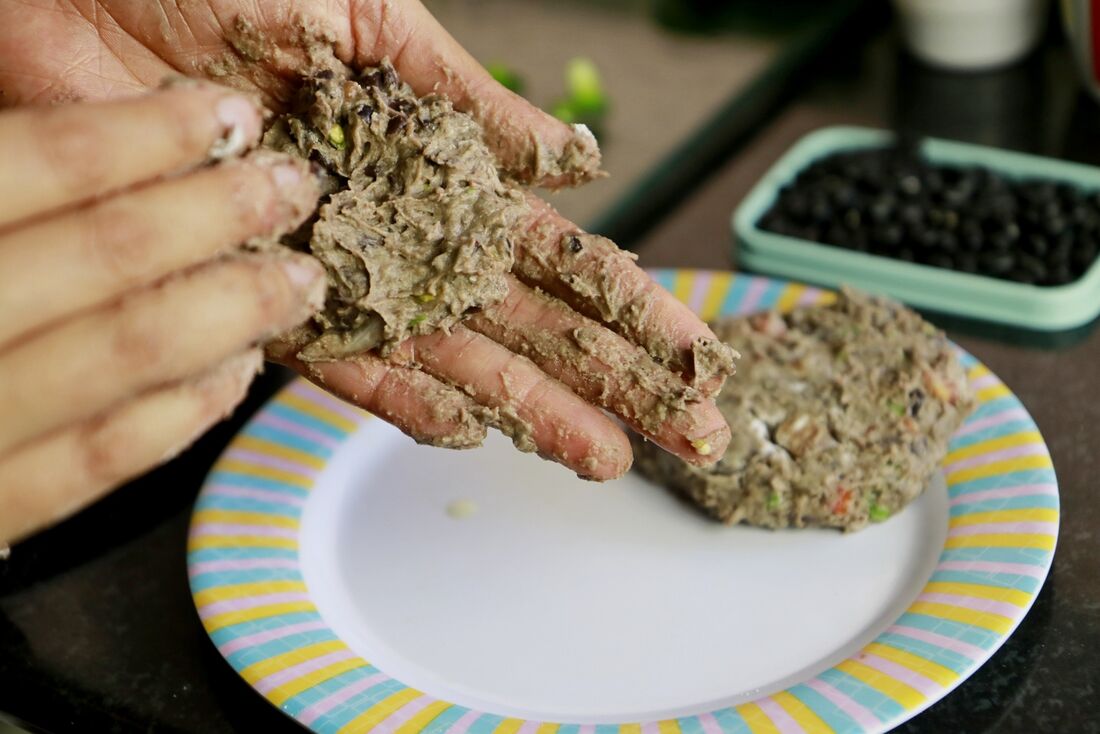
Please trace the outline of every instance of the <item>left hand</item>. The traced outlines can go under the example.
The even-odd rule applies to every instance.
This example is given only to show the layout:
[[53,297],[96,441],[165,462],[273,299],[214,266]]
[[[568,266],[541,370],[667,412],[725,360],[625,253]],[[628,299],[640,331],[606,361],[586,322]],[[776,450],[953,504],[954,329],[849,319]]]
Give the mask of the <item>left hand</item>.
[[[709,464],[722,455],[731,434],[713,400],[716,384],[702,385],[704,398],[672,413],[662,424],[645,431],[639,416],[663,394],[681,391],[693,378],[693,343],[715,336],[694,314],[664,291],[618,249],[601,246],[572,259],[576,267],[613,276],[628,300],[647,306],[645,323],[635,330],[614,322],[599,326],[599,307],[590,295],[558,279],[555,265],[569,256],[562,236],[580,230],[533,196],[533,216],[517,249],[516,274],[507,300],[452,332],[413,338],[401,352],[408,360],[401,364],[369,354],[348,361],[318,364],[311,378],[428,443],[455,433],[458,412],[442,408],[480,403],[492,407],[513,407],[532,428],[538,451],[593,479],[609,479],[625,473],[632,460],[628,439],[599,408],[608,409],[670,451],[694,463]],[[26,0],[0,5],[0,99],[17,104],[134,95],[174,74],[208,75],[219,69],[218,82],[257,92],[276,111],[289,98],[303,60],[292,41],[302,21],[332,31],[338,56],[352,67],[365,67],[388,55],[405,81],[421,96],[436,90],[479,120],[502,167],[516,175],[533,185],[565,185],[582,182],[584,174],[542,177],[537,161],[556,158],[577,141],[575,131],[497,84],[416,0],[371,0],[287,1],[268,5],[231,0],[87,0]],[[581,327],[598,336],[598,348],[567,361],[518,356],[533,330],[558,343],[570,342]],[[275,44],[260,62],[243,63],[230,44],[239,15],[244,15]],[[646,376],[642,383],[615,372],[615,365],[638,366]],[[301,368],[286,351],[281,360]]]

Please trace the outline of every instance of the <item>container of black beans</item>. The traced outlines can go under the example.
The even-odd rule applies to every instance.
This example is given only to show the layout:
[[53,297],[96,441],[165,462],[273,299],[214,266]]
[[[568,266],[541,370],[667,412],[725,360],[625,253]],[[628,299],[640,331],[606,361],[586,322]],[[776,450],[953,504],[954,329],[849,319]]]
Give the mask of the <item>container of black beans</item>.
[[830,286],[848,285],[893,296],[918,307],[1041,330],[1071,329],[1095,319],[1100,311],[1100,169],[980,146],[933,139],[902,141],[885,132],[860,128],[834,127],[810,133],[780,159],[739,206],[733,217],[739,264],[749,269]]

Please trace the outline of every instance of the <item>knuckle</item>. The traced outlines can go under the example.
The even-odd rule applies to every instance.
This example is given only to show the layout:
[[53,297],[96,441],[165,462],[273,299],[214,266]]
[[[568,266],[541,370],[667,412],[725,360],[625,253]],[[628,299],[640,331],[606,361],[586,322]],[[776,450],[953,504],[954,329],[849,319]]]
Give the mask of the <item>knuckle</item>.
[[109,419],[104,416],[90,421],[83,426],[77,435],[77,449],[79,458],[79,464],[88,480],[95,484],[115,484],[126,476],[130,442],[116,430],[110,430]]
[[38,129],[31,137],[36,147],[36,155],[63,192],[71,196],[81,195],[99,190],[108,181],[114,153],[103,145],[103,131],[93,116],[75,115],[71,109],[59,108],[44,116]]
[[[167,360],[169,352],[167,341],[167,330],[153,319],[141,314],[123,313],[121,304],[113,308],[119,309],[119,317],[116,321],[111,342],[111,358],[115,364],[124,366],[128,371],[149,374],[164,370],[167,366]],[[148,309],[152,312],[157,309]]]
[[90,265],[98,268],[116,280],[128,283],[138,281],[151,272],[155,261],[154,226],[138,206],[125,200],[115,200],[94,206],[84,212],[79,223],[86,258]]

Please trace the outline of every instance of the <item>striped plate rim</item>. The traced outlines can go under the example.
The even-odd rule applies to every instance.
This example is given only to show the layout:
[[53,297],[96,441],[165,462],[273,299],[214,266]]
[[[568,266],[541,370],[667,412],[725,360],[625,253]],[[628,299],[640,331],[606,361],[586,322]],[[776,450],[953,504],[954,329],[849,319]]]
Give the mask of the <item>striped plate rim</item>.
[[[313,482],[339,445],[370,416],[331,397],[301,379],[291,384],[270,401],[229,445],[208,476],[195,507],[188,542],[188,569],[194,602],[205,629],[227,662],[262,696],[309,729],[324,734],[372,731],[378,734],[684,734],[882,732],[915,715],[951,691],[983,664],[1014,630],[1035,600],[1050,567],[1058,534],[1059,501],[1056,478],[1047,447],[1024,406],[998,378],[969,354],[961,353],[971,383],[976,389],[980,404],[952,440],[943,468],[949,492],[949,529],[937,566],[913,604],[861,651],[815,677],[777,693],[744,704],[675,719],[607,725],[560,724],[504,717],[441,700],[402,684],[354,653],[325,623],[312,601],[298,564],[298,522]],[[704,317],[829,302],[833,293],[786,281],[720,271],[655,270],[652,277]]]

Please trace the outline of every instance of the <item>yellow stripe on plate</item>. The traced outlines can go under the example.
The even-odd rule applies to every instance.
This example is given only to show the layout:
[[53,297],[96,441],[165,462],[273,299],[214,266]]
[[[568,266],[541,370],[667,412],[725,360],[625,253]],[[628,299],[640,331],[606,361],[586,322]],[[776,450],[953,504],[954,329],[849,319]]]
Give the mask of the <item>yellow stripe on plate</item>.
[[973,513],[952,518],[949,522],[949,527],[957,527],[982,524],[995,523],[1024,522],[1057,522],[1059,517],[1058,510],[1050,508],[1025,508],[1021,509],[1010,509]]
[[719,316],[721,307],[729,291],[735,276],[729,272],[722,272],[714,274],[704,298],[699,316],[706,321],[713,320]]
[[852,660],[846,660],[837,665],[836,668],[856,678],[872,688],[895,701],[908,709],[915,708],[921,705],[925,699],[925,695],[906,684],[895,679],[884,673],[862,663]]
[[338,730],[338,734],[349,734],[366,732],[372,728],[395,711],[423,694],[415,689],[405,688],[383,699],[354,718]]
[[762,709],[756,703],[747,703],[735,707],[735,710],[739,713],[746,723],[753,734],[781,734],[780,731]]
[[277,654],[243,668],[239,673],[246,681],[252,684],[270,675],[284,670],[298,664],[335,652],[348,650],[347,645],[339,640],[329,640],[302,646],[284,653]]
[[359,658],[355,657],[340,661],[292,680],[269,691],[265,695],[271,702],[280,707],[291,698],[305,691],[346,672],[367,666],[367,662]]
[[972,367],[971,367],[967,374],[968,380],[975,380],[990,374],[992,374],[988,367],[983,364],[978,364]]
[[798,723],[807,734],[831,734],[835,731],[829,726],[811,709],[794,695],[786,691],[782,691],[773,695],[774,700]]
[[948,474],[946,478],[948,485],[956,484],[1015,471],[1052,468],[1051,458],[1045,455],[1034,455],[992,462],[988,464],[955,471]]
[[829,290],[823,290],[817,297],[814,302],[814,305],[825,306],[835,303],[837,299],[837,292]]
[[960,460],[1002,449],[1034,444],[1039,445],[1043,443],[1041,435],[1036,431],[1024,431],[969,445],[951,452],[944,459],[944,464],[950,464]]
[[213,603],[226,600],[268,594],[292,592],[306,592],[307,588],[303,581],[291,580],[272,580],[268,581],[242,583],[208,588],[194,593],[193,596],[196,607],[201,608]]
[[910,652],[891,646],[873,642],[866,647],[864,651],[895,663],[936,682],[942,686],[946,687],[954,683],[959,677],[955,672],[946,667]]
[[224,523],[254,525],[270,527],[295,528],[299,527],[299,520],[294,517],[267,513],[216,509],[203,509],[196,512],[193,516],[192,524],[197,525],[203,523]]
[[497,726],[494,730],[493,734],[514,734],[524,724],[523,720],[516,718],[504,718]]
[[267,467],[241,460],[224,458],[217,461],[211,471],[222,471],[236,473],[275,481],[309,490],[313,482],[313,477],[284,470]]
[[299,395],[284,391],[274,402],[292,408],[342,430],[349,433],[355,430],[357,426],[353,421],[341,415]]
[[671,293],[682,303],[687,304],[690,300],[693,287],[696,275],[694,271],[688,270],[678,270],[674,276]]
[[454,705],[445,701],[436,701],[429,704],[419,711],[395,730],[394,734],[418,734],[441,714]]
[[230,447],[258,452],[297,463],[309,468],[322,469],[326,463],[323,459],[312,454],[278,443],[248,435],[240,435],[232,443]]
[[1054,536],[1045,534],[1007,534],[986,534],[950,537],[946,540],[944,548],[948,549],[978,547],[1009,547],[1032,548],[1047,550],[1053,550],[1055,542]]
[[682,734],[681,729],[677,721],[672,719],[662,720],[657,723],[659,734]]
[[973,583],[933,581],[924,586],[923,592],[950,594],[1006,602],[1021,607],[1026,607],[1030,602],[1033,596],[1021,590]]
[[238,547],[258,547],[296,550],[298,547],[297,539],[263,536],[231,535],[200,535],[191,537],[188,542],[188,551],[193,551],[211,548]]
[[978,390],[976,395],[979,402],[988,402],[993,400],[1011,395],[1011,391],[1003,383]]
[[295,601],[254,607],[248,609],[231,611],[206,618],[202,623],[207,632],[211,633],[225,627],[280,615],[301,612],[317,612],[315,607],[311,601]]
[[798,301],[806,290],[807,286],[795,283],[789,283],[783,290],[777,300],[776,309],[781,312],[786,312],[791,310],[798,305]]
[[987,612],[983,612],[967,608],[938,603],[918,601],[913,603],[908,609],[907,613],[920,614],[976,626],[1006,635],[1016,622],[1004,616]]

